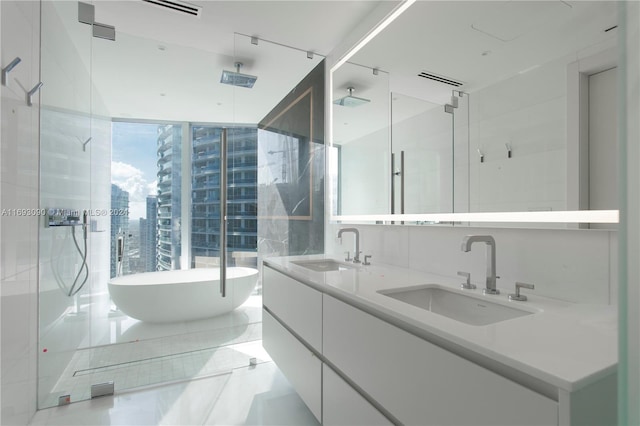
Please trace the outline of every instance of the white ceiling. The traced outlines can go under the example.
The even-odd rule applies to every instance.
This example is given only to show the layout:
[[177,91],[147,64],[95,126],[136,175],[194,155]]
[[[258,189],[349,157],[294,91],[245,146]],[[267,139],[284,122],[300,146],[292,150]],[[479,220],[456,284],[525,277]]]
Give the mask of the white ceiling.
[[[306,50],[328,55],[381,1],[217,1],[195,0],[190,2],[204,7],[201,18],[186,16],[140,1],[94,0],[97,22],[116,26],[116,42],[92,38],[90,62],[85,65],[90,69],[97,97],[103,100],[105,113],[111,117],[206,122],[258,122],[321,59],[317,54],[313,61],[306,58]],[[391,72],[386,84],[391,90],[439,104],[447,102],[452,88],[417,77],[417,73],[425,70],[466,82],[461,89],[470,92],[569,53],[579,56],[582,50],[615,39],[616,31],[602,32],[617,22],[615,1],[418,1],[355,56],[351,61]],[[236,88],[218,83],[222,69],[232,69],[237,58],[246,64],[241,71],[259,76],[253,89]],[[63,20],[73,41],[85,36],[87,26],[69,17]],[[348,78],[336,88],[335,97],[346,95],[344,86],[350,83]],[[371,97],[367,87],[357,87],[356,96]],[[248,37],[239,34],[260,37],[258,46],[251,45]],[[294,50],[265,40],[302,49]]]
[[578,60],[585,49],[615,39],[617,31],[603,32],[617,23],[617,4],[612,1],[586,1],[535,0],[531,1],[418,1],[351,59],[353,62],[379,68],[391,72],[393,90],[438,103],[445,103],[454,87],[428,81],[416,75],[423,70],[466,83],[459,89],[471,92],[566,55],[573,53]]
[[[97,109],[112,117],[179,121],[256,123],[277,104],[323,57],[317,55],[311,60],[306,57],[306,50],[326,55],[365,17],[378,5],[380,1],[217,1],[195,0],[190,3],[203,7],[201,17],[184,15],[138,0],[120,1],[94,0],[96,22],[116,26],[116,42],[92,38],[90,61],[85,64],[90,69],[95,90],[94,104],[100,99],[105,107]],[[259,76],[253,89],[238,88],[219,83],[222,69],[234,70],[233,63],[239,59],[245,64],[240,72]],[[87,27],[71,17],[63,17],[72,40],[84,50]],[[261,39],[257,46],[250,44],[250,38],[243,35],[256,36]],[[74,7],[57,7],[69,15]]]
[[[334,107],[336,143],[345,143],[389,126],[388,121],[369,119],[387,114],[391,107],[389,98],[379,98],[380,87],[397,94],[403,94],[426,101],[417,104],[429,108],[450,102],[452,90],[460,90],[470,93],[568,55],[578,59],[616,44],[617,30],[603,31],[617,24],[617,7],[614,1],[582,1],[534,0],[530,1],[418,1],[349,60],[351,62],[369,67],[369,69],[348,64],[335,72],[333,98],[343,97],[346,87],[353,85],[358,89],[356,95],[378,101],[356,108]],[[422,70],[465,83],[458,89],[452,86],[431,81],[417,76]],[[421,110],[414,105],[409,110],[403,109],[402,118],[411,117],[411,111]],[[370,68],[378,68],[389,73],[381,73],[375,79]],[[394,104],[394,117],[400,109]]]

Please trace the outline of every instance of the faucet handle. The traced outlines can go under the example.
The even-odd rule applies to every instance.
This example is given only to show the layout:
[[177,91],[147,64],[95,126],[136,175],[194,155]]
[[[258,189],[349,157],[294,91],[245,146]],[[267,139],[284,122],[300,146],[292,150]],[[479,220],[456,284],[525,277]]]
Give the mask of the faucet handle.
[[456,272],[458,275],[466,278],[466,283],[462,283],[461,286],[462,289],[475,289],[477,285],[471,284],[470,279],[470,273],[461,271]]
[[350,256],[350,252],[348,251],[344,252],[346,253],[345,261],[350,262],[352,260]]
[[516,301],[526,301],[528,296],[522,295],[520,293],[521,288],[531,289],[535,289],[533,284],[522,283],[520,282],[516,282],[515,286],[516,290],[516,294],[509,294],[509,300]]
[[367,260],[369,259],[373,256],[370,255],[365,255],[364,258],[363,265],[368,265],[372,264]]

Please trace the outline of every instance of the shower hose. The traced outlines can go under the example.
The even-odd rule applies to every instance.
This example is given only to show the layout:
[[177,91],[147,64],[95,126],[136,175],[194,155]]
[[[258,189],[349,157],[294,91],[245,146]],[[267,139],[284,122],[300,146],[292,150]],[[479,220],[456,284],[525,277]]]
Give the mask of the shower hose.
[[[87,215],[85,211],[83,218],[83,224],[81,225],[83,230],[83,251],[79,245],[76,236],[75,226],[71,226],[71,232],[75,247],[82,259],[82,263],[80,268],[75,276],[70,289],[65,285],[63,280],[59,275],[52,262],[52,268],[57,283],[62,292],[71,297],[79,293],[86,283],[88,279],[89,273],[87,262]],[[80,282],[80,280],[80,279],[84,271],[84,277]],[[52,250],[52,256],[54,251]]]

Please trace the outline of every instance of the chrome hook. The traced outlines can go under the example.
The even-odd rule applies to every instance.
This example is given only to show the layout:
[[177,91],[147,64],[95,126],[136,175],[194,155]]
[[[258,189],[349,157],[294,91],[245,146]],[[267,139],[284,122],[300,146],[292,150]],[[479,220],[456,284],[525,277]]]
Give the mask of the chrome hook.
[[43,82],[39,82],[38,84],[27,93],[27,104],[28,106],[32,106],[33,104],[32,99],[34,94],[43,86]]
[[87,149],[87,145],[90,141],[91,143],[91,137],[90,135],[88,140],[87,138],[87,140],[83,142],[81,140],[82,144],[82,151],[86,151]]
[[9,63],[6,67],[2,68],[2,74],[1,78],[2,82],[2,85],[7,85],[7,78],[10,71],[14,68],[21,62],[21,58],[17,56],[14,60]]

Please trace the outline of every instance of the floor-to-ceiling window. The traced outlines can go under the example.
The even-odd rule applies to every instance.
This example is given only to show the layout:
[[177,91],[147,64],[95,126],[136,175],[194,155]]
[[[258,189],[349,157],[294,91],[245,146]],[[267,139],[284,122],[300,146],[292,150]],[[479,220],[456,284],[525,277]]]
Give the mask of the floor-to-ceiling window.
[[192,192],[192,213],[191,241],[192,266],[211,264],[219,264],[220,248],[220,140],[223,128],[227,128],[229,139],[227,147],[227,236],[227,248],[231,256],[231,264],[256,266],[257,232],[257,128],[253,126],[236,127],[218,124],[192,125],[192,165],[191,170]]

